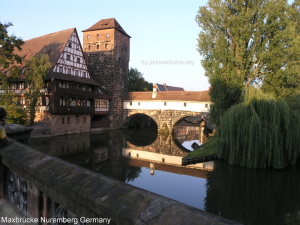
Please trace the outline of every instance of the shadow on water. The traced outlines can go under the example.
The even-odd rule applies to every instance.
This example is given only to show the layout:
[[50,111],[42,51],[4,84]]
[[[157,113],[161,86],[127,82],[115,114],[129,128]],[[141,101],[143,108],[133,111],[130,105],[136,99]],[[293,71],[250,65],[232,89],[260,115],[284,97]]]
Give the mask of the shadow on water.
[[138,177],[141,171],[140,167],[128,165],[127,160],[122,155],[122,149],[124,146],[124,136],[122,131],[113,131],[115,132],[96,134],[92,135],[88,134],[77,134],[65,136],[61,136],[44,139],[31,139],[28,144],[32,147],[51,156],[57,157],[69,162],[86,168],[124,182],[131,181]]
[[151,127],[146,127],[142,129],[138,128],[129,129],[124,131],[124,135],[126,140],[130,142],[132,144],[136,146],[144,146],[151,145],[157,138],[158,134],[157,130],[157,126],[153,126]]
[[300,224],[299,216],[300,206],[300,165],[282,170],[264,169],[249,169],[227,165],[224,161],[216,161],[215,166],[213,171],[208,172],[207,176],[206,187],[205,210],[211,213],[248,225],[279,225],[288,224],[292,225]]

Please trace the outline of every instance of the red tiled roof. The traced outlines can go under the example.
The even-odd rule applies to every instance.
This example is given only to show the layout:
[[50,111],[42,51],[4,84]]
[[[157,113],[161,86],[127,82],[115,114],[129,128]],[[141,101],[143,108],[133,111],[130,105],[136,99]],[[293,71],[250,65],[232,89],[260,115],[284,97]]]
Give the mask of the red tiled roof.
[[85,30],[81,31],[83,32],[88,31],[101,30],[106,29],[115,28],[129,37],[130,37],[120,25],[115,18],[110,18],[108,19],[103,19],[98,22],[89,28]]
[[54,66],[56,62],[57,62],[59,58],[74,30],[76,31],[76,28],[73,28],[65,30],[49,34],[39,37],[28,40],[25,41],[24,45],[21,46],[22,50],[21,51],[17,50],[15,50],[15,54],[17,54],[21,56],[21,57],[25,57],[23,61],[23,64],[25,64],[27,60],[32,59],[30,58],[39,54],[48,54],[49,56],[49,60],[53,65]]
[[209,91],[161,91],[163,92],[159,91],[158,90],[156,98],[152,98],[152,93],[154,92],[128,92],[124,100],[131,101],[143,101],[141,100],[150,101],[165,101],[163,100],[172,101],[191,101],[210,102],[210,100]]

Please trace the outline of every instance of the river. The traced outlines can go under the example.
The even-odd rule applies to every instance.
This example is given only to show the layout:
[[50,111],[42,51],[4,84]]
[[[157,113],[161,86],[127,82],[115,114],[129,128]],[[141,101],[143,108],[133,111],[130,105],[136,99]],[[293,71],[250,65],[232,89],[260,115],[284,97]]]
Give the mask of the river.
[[81,134],[41,139],[31,139],[29,145],[49,155],[54,156],[94,171],[130,184],[173,199],[220,216],[248,225],[267,225],[300,224],[299,214],[300,210],[300,164],[282,170],[266,169],[259,169],[253,170],[229,165],[225,162],[219,160],[187,166],[181,166],[181,159],[192,150],[191,143],[198,142],[199,132],[197,126],[177,126],[172,135],[161,137],[156,130],[146,129],[123,131],[115,131],[97,134]]

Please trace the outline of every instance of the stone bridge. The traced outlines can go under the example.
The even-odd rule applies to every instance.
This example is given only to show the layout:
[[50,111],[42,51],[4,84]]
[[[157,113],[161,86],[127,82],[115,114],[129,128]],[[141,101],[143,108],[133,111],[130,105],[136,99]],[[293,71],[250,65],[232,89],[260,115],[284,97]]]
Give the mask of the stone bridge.
[[196,117],[208,118],[209,110],[210,99],[208,91],[196,92],[182,91],[178,91],[158,92],[154,90],[153,92],[128,92],[124,100],[123,111],[123,119],[124,123],[128,122],[134,115],[139,114],[143,114],[148,116],[153,119],[156,123],[159,130],[165,123],[171,131],[173,127],[180,119],[191,116]]

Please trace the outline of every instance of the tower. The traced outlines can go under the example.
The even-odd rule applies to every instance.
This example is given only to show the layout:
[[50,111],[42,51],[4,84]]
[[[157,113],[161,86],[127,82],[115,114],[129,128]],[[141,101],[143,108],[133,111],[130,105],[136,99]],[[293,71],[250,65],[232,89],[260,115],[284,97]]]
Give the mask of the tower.
[[110,118],[112,128],[117,128],[122,126],[122,122],[123,101],[128,89],[128,76],[129,68],[130,46],[130,37],[120,25],[114,17],[109,19],[103,19],[98,22],[89,28],[83,31],[83,50],[85,54],[85,57],[90,69],[91,76],[101,85],[105,93],[111,97],[109,120]]

